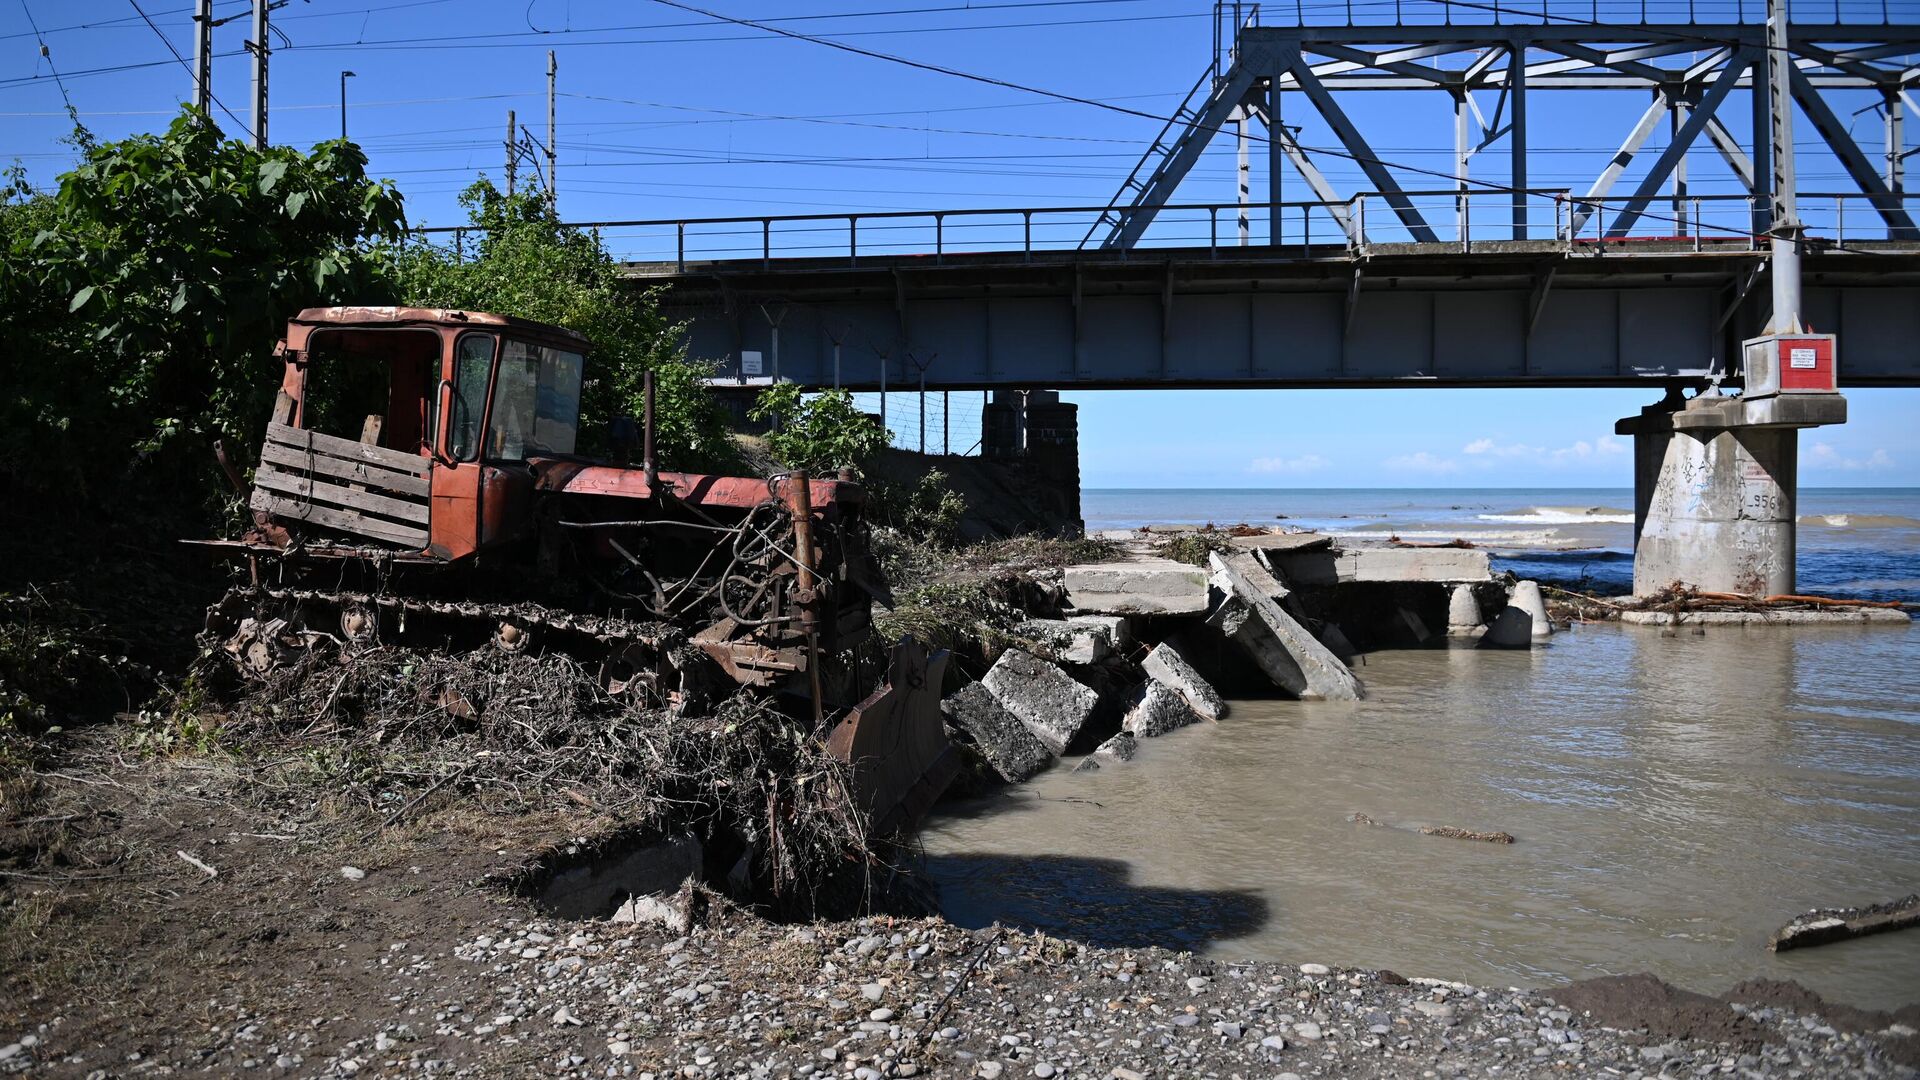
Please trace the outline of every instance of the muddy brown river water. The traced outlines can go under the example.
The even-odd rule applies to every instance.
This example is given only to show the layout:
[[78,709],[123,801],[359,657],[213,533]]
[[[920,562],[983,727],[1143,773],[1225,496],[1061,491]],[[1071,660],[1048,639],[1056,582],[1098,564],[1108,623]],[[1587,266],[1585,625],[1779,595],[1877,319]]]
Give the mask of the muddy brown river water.
[[[1715,629],[1700,637],[1605,625],[1581,627],[1532,652],[1408,651],[1371,654],[1361,670],[1371,696],[1359,704],[1235,701],[1231,717],[1146,743],[1135,762],[1076,775],[1066,765],[991,798],[947,808],[925,828],[926,860],[948,918],[975,927],[1000,919],[1100,944],[1180,946],[1216,955],[1372,967],[1494,985],[1539,986],[1601,974],[1649,971],[1689,988],[1716,993],[1752,975],[1796,979],[1833,999],[1878,1008],[1920,1000],[1920,929],[1774,956],[1764,950],[1768,934],[1806,907],[1874,903],[1920,890],[1920,628],[1798,631]],[[1512,833],[1519,842],[1503,846],[1419,835],[1423,823]],[[1354,824],[1355,812],[1395,828]]]

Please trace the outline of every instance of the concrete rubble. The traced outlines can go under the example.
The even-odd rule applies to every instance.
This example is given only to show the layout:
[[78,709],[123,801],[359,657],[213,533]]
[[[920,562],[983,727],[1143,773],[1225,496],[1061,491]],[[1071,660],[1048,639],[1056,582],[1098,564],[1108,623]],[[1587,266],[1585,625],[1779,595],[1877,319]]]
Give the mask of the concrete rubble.
[[1161,682],[1150,679],[1138,688],[1122,720],[1122,731],[1138,738],[1156,737],[1189,724],[1197,722],[1200,718],[1181,695]]
[[1145,558],[1137,560],[1066,567],[1064,582],[1070,604],[1080,613],[1127,615],[1200,615],[1208,609],[1207,573],[1199,567],[1162,558]]
[[1098,703],[1098,694],[1075,680],[1059,667],[1018,648],[1009,648],[999,658],[981,681],[997,700],[1056,756],[1063,754],[1088,723]]
[[1206,621],[1239,646],[1280,688],[1297,697],[1330,700],[1356,700],[1364,696],[1364,687],[1339,658],[1250,581],[1241,556],[1225,557],[1217,553],[1210,556],[1211,583],[1223,596]]
[[677,893],[688,880],[698,881],[702,878],[704,850],[700,840],[691,836],[677,836],[633,850],[617,860],[589,863],[556,873],[541,892],[540,907],[548,913],[566,918],[597,918],[614,910],[624,898],[662,897]]
[[1217,721],[1226,715],[1228,707],[1215,690],[1172,645],[1164,642],[1153,648],[1142,662],[1142,668],[1149,678],[1175,692],[1196,715],[1203,719]]
[[995,774],[1008,783],[1020,783],[1050,766],[1056,755],[1017,718],[1005,709],[984,683],[969,683],[942,701],[942,710],[948,725],[964,734]]
[[1059,662],[1086,665],[1098,663],[1113,651],[1114,645],[1112,628],[1098,623],[1072,620],[1030,619],[1016,625],[1013,629],[1015,635],[1046,646]]

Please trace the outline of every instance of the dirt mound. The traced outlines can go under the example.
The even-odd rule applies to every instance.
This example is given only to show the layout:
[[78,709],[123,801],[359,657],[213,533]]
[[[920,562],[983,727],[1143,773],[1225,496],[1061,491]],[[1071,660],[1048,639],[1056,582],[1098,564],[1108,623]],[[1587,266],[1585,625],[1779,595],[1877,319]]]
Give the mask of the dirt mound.
[[[1920,1028],[1920,1004],[1909,1004],[1890,1014],[1830,1002],[1797,982],[1750,978],[1718,998],[1676,988],[1648,973],[1590,979],[1545,992],[1549,997],[1570,1010],[1588,1013],[1602,1025],[1625,1030],[1644,1029],[1651,1040],[1694,1039],[1726,1042],[1749,1050],[1763,1042],[1777,1041],[1777,1034],[1733,1009],[1734,1003],[1752,1009],[1769,1009],[1819,1018],[1838,1030],[1859,1034],[1881,1033],[1894,1023]],[[1920,1066],[1920,1036],[1885,1035],[1876,1039],[1886,1055],[1907,1068]]]
[[[1820,995],[1796,982],[1761,978],[1743,981],[1724,994],[1724,1000],[1751,1006],[1777,1009],[1803,1015],[1818,1016],[1837,1029],[1858,1034],[1880,1033],[1896,1023],[1920,1030],[1920,1004],[1909,1004],[1890,1013],[1864,1009],[1827,1001]],[[1885,1036],[1879,1040],[1889,1057],[1907,1067],[1920,1067],[1920,1036]]]
[[1649,973],[1593,978],[1548,991],[1547,996],[1576,1013],[1588,1013],[1602,1025],[1625,1030],[1645,1029],[1652,1041],[1691,1039],[1728,1043],[1749,1051],[1767,1040],[1768,1032],[1758,1023],[1735,1012],[1725,1001],[1673,987]]

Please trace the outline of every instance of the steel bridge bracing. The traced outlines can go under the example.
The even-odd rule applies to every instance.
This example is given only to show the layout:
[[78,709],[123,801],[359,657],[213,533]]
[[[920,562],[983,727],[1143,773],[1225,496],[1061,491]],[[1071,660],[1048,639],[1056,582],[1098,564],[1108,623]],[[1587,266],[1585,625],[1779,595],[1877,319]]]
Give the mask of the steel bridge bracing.
[[[1239,117],[1256,117],[1266,130],[1270,208],[1282,205],[1284,165],[1290,163],[1350,243],[1366,243],[1364,223],[1350,215],[1314,157],[1356,165],[1410,239],[1434,242],[1436,225],[1402,190],[1390,161],[1376,150],[1340,102],[1352,91],[1431,90],[1452,97],[1456,235],[1468,236],[1468,195],[1502,188],[1511,196],[1511,239],[1524,241],[1546,235],[1529,214],[1529,199],[1554,196],[1529,186],[1527,99],[1540,92],[1622,90],[1648,94],[1652,101],[1582,197],[1573,194],[1568,214],[1554,212],[1554,237],[1578,237],[1596,214],[1610,213],[1603,235],[1625,238],[1670,187],[1676,232],[1686,228],[1686,154],[1705,136],[1753,198],[1752,233],[1772,228],[1767,29],[1747,24],[1356,26],[1241,26],[1083,238],[1082,245],[1124,251],[1136,246],[1209,145]],[[1791,96],[1895,240],[1920,238],[1903,200],[1904,112],[1919,108],[1910,92],[1920,73],[1910,62],[1920,48],[1920,25],[1793,24],[1789,52]],[[1878,90],[1886,149],[1877,156],[1862,148],[1824,94],[1833,90]],[[1669,141],[1624,200],[1609,197],[1662,119],[1669,122]],[[1746,146],[1719,117],[1722,105],[1739,92],[1751,95],[1755,120]],[[1470,158],[1504,141],[1509,170],[1495,182],[1471,177]],[[1336,138],[1338,147],[1304,148],[1299,137],[1300,109],[1310,110]],[[1270,212],[1268,243],[1278,245],[1281,218]],[[1476,96],[1494,95],[1490,113]]]

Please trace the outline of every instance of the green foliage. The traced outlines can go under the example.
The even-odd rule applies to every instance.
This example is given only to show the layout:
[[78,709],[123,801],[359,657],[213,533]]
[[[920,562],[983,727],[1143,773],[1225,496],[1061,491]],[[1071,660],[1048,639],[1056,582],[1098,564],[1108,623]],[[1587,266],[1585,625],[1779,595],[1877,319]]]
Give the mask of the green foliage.
[[874,481],[869,483],[870,495],[869,513],[874,520],[892,527],[922,543],[940,547],[950,546],[959,540],[959,525],[967,509],[965,501],[950,485],[948,475],[938,468],[922,474],[911,486]]
[[0,469],[41,490],[78,487],[125,470],[136,454],[206,471],[208,445],[216,437],[253,441],[279,381],[271,352],[289,314],[305,306],[384,299],[382,265],[365,242],[397,238],[404,226],[401,196],[389,185],[366,178],[364,153],[346,141],[323,142],[307,153],[283,146],[260,150],[222,137],[203,115],[186,108],[166,131],[103,144],[77,139],[83,157],[52,195],[33,195],[16,176],[6,185],[0,227]]
[[594,344],[582,400],[581,437],[583,453],[605,448],[612,420],[619,416],[641,417],[644,373],[655,371],[657,446],[663,459],[681,467],[709,467],[728,463],[734,454],[721,411],[704,383],[712,368],[685,358],[681,328],[660,315],[656,293],[623,286],[614,262],[596,233],[561,226],[545,196],[537,190],[506,195],[482,178],[461,195],[472,232],[457,248],[414,241],[393,252],[394,287],[407,304],[486,311],[557,324],[585,335]]
[[1165,558],[1198,566],[1206,566],[1213,552],[1231,553],[1232,547],[1225,534],[1205,530],[1179,534],[1158,545],[1157,552]]
[[780,382],[760,392],[749,414],[752,419],[777,425],[767,442],[778,461],[790,468],[826,473],[845,467],[864,470],[891,441],[890,433],[872,418],[857,409],[850,394],[836,390],[805,396],[797,384]]

